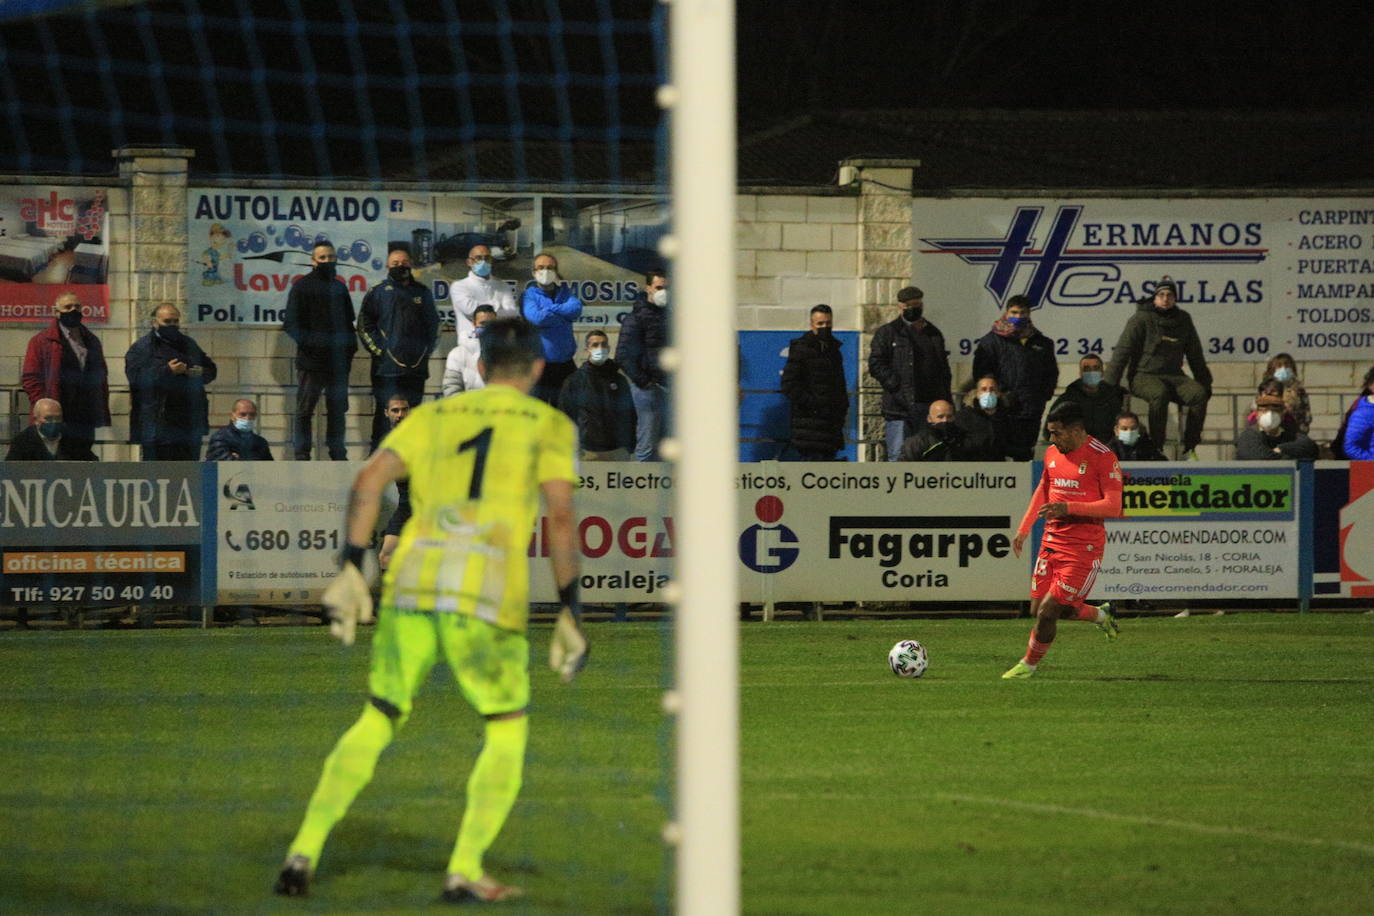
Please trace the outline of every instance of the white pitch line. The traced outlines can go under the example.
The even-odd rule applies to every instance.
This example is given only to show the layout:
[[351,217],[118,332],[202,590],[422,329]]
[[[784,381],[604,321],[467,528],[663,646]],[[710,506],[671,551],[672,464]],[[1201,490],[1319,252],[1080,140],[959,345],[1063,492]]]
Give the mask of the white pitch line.
[[1054,814],[1059,814],[1215,835],[1230,835],[1283,844],[1308,846],[1322,848],[1337,848],[1374,855],[1374,844],[1308,837],[1257,830],[1241,827],[1218,826],[1180,820],[1118,813],[1089,808],[1076,808],[1065,806],[1008,799],[983,797],[953,793],[938,792],[934,795],[941,799]]

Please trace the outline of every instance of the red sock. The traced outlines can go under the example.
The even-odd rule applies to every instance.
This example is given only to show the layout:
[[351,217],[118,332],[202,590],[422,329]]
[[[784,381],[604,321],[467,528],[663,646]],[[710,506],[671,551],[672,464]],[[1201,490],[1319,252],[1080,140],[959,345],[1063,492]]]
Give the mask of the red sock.
[[1053,640],[1042,642],[1037,640],[1035,636],[1035,631],[1033,627],[1030,637],[1026,654],[1023,660],[1025,664],[1032,667],[1037,666],[1049,649]]
[[1077,620],[1096,623],[1098,618],[1098,607],[1090,604],[1084,603],[1077,608]]

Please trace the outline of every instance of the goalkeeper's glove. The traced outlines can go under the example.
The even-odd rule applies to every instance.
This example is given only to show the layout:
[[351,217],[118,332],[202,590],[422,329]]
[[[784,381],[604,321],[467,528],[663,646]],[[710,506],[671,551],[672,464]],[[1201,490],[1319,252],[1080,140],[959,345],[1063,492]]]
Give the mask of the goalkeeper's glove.
[[560,589],[560,609],[549,648],[549,667],[559,674],[564,683],[569,683],[586,665],[590,650],[589,643],[581,628],[581,608],[578,582],[575,578],[570,584]]
[[322,599],[330,621],[330,634],[347,646],[351,646],[355,640],[356,627],[359,622],[370,623],[373,619],[373,601],[368,583],[361,570],[364,548],[347,545],[342,554],[340,571],[333,582],[325,591]]

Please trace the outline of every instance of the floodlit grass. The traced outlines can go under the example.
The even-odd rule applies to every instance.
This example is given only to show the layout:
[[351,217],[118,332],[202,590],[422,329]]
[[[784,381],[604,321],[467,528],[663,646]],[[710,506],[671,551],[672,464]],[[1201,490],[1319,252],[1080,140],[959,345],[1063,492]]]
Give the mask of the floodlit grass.
[[[998,677],[1023,651],[1027,622],[946,620],[747,624],[742,631],[743,908],[749,913],[1366,913],[1374,896],[1374,615],[1247,615],[1126,621],[1115,645],[1086,624],[1066,624],[1036,679],[1015,683]],[[418,701],[415,715],[326,849],[310,899],[279,900],[268,890],[328,750],[362,707],[368,633],[352,651],[340,649],[318,627],[249,630],[4,633],[0,638],[5,713],[0,718],[0,912],[138,912],[415,912],[431,910],[455,833],[481,726],[438,669]],[[659,624],[595,624],[593,664],[570,689],[537,669],[529,762],[521,801],[487,860],[493,874],[525,885],[531,896],[506,912],[634,913],[666,910],[672,881],[658,835],[667,810],[669,731],[658,710],[667,652]],[[931,671],[921,680],[904,682],[887,672],[885,652],[899,638],[919,638],[931,650]],[[535,656],[542,658],[548,630],[535,632]]]

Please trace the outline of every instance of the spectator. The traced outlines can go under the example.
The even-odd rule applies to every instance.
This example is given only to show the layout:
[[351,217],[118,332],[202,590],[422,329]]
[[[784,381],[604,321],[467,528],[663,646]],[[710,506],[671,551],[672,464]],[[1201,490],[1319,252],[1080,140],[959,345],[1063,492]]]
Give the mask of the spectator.
[[1127,391],[1118,385],[1105,382],[1103,378],[1104,363],[1098,355],[1086,355],[1079,360],[1080,378],[1069,384],[1051,407],[1050,412],[1063,403],[1077,403],[1083,408],[1085,428],[1092,436],[1105,444],[1112,438],[1115,423],[1125,406]]
[[465,333],[460,333],[459,343],[448,353],[441,388],[442,395],[446,397],[465,391],[482,389],[486,385],[477,365],[480,357],[480,339],[482,327],[497,316],[494,307],[490,305],[479,305],[473,311],[470,329]]
[[636,443],[636,419],[630,384],[616,361],[610,358],[609,338],[604,331],[594,330],[586,334],[587,361],[563,383],[558,406],[573,419],[578,432],[580,455],[584,461],[627,461]]
[[89,445],[74,441],[64,434],[62,406],[56,399],[40,398],[34,406],[30,425],[14,437],[4,461],[97,461]]
[[1306,435],[1283,423],[1285,405],[1282,397],[1264,393],[1258,397],[1258,414],[1255,425],[1247,427],[1235,440],[1235,460],[1273,460],[1282,459],[1315,460],[1318,456],[1318,448]]
[[1342,445],[1345,456],[1351,460],[1374,460],[1374,366],[1365,375],[1361,396],[1351,408],[1347,415]]
[[986,376],[978,379],[965,397],[964,404],[955,415],[954,422],[965,432],[961,460],[972,461],[1001,461],[1010,457],[1013,448],[1019,456],[1024,451],[1011,442],[1011,431],[1014,427],[1015,412],[1009,396],[1003,393],[996,377]]
[[1152,440],[1141,428],[1138,416],[1133,411],[1123,410],[1117,418],[1114,427],[1114,435],[1105,443],[1117,456],[1120,461],[1163,461],[1167,459],[1154,444]]
[[938,400],[932,403],[923,428],[903,443],[900,452],[900,461],[954,461],[971,460],[964,457],[964,442],[966,433],[954,420],[954,410],[950,401]]
[[1010,438],[1006,447],[1007,454],[1015,460],[1031,461],[1037,439],[1041,433],[1041,417],[1057,386],[1058,368],[1053,342],[1032,324],[1031,304],[1025,296],[1015,295],[1008,300],[1004,314],[993,323],[990,331],[979,340],[973,355],[973,378],[997,377],[1002,391],[1014,401]]
[[413,278],[409,252],[397,249],[387,255],[388,278],[371,288],[364,299],[358,317],[358,337],[372,356],[371,379],[375,405],[369,451],[375,451],[380,441],[394,425],[388,420],[387,405],[395,395],[403,395],[412,407],[422,402],[425,383],[429,375],[429,358],[438,342],[439,317],[430,289]]
[[885,438],[888,461],[898,461],[902,444],[924,425],[931,403],[937,400],[950,400],[952,374],[943,336],[939,329],[924,317],[923,291],[911,285],[898,292],[899,315],[878,329],[873,336],[868,365],[870,374],[884,389],[881,406],[885,422]]
[[298,390],[293,430],[294,456],[296,460],[309,460],[311,456],[313,415],[322,393],[326,404],[326,439],[330,460],[347,460],[345,440],[347,416],[349,375],[357,344],[354,326],[355,312],[347,287],[336,276],[336,253],[333,244],[320,243],[312,251],[312,271],[295,282],[288,295],[283,330],[297,345],[297,372]]
[[483,305],[490,307],[496,314],[513,316],[521,313],[511,285],[503,280],[491,278],[493,264],[490,249],[487,245],[477,244],[470,249],[467,256],[468,276],[450,286],[450,301],[454,309],[456,338],[459,347],[468,339],[475,324],[476,311]]
[[31,408],[36,408],[38,401],[46,398],[59,401],[63,414],[63,436],[74,454],[83,454],[90,451],[95,439],[95,429],[110,425],[108,373],[100,340],[82,325],[82,306],[76,294],[68,292],[58,296],[54,305],[55,316],[51,326],[39,332],[28,343],[22,369],[21,384],[29,398]]
[[[384,530],[382,543],[378,557],[380,569],[386,570],[398,544],[401,531],[413,513],[409,495],[410,488],[408,477],[396,480],[398,495],[397,506]],[[389,429],[395,429],[408,415],[412,406],[403,394],[395,394],[388,400],[385,413]]]
[[152,330],[132,344],[125,355],[125,371],[131,394],[129,442],[140,445],[142,461],[200,461],[201,442],[209,429],[207,385],[217,378],[217,366],[193,339],[180,331],[180,311],[171,303],[162,303],[154,309]]
[[521,307],[523,316],[537,328],[542,342],[545,368],[530,394],[556,407],[563,383],[577,368],[573,358],[577,349],[572,327],[575,320],[581,316],[583,307],[568,286],[561,285],[557,259],[548,253],[539,253],[534,260],[532,270],[534,282],[524,290]]
[[829,305],[819,304],[810,309],[810,332],[791,340],[785,366],[781,375],[781,390],[790,403],[790,439],[804,461],[832,461],[836,452],[844,447],[844,423],[848,412],[849,400],[840,343],[833,335],[833,314]]
[[[1271,358],[1266,365],[1264,379],[1276,379],[1283,387],[1282,395],[1285,402],[1286,412],[1291,418],[1297,430],[1305,435],[1309,433],[1312,417],[1309,397],[1297,376],[1296,362],[1289,353],[1280,353]],[[1251,410],[1256,408],[1252,403]]]
[[[1182,451],[1184,459],[1193,459],[1205,424],[1207,404],[1211,396],[1212,376],[1206,364],[1201,341],[1188,313],[1176,306],[1177,287],[1167,276],[1156,285],[1153,297],[1139,299],[1136,313],[1130,317],[1114,349],[1106,373],[1107,382],[1118,385],[1124,377],[1132,394],[1146,401],[1149,407],[1149,431],[1156,447],[1162,450],[1166,438],[1169,403],[1178,403],[1187,408],[1187,417],[1182,434]],[[1192,379],[1183,373],[1185,358],[1193,374]]]
[[[1275,378],[1265,378],[1257,387],[1256,398],[1252,401],[1251,408],[1246,418],[1247,426],[1256,424],[1259,409],[1258,404],[1260,398],[1266,395],[1279,398],[1287,403],[1285,387],[1284,383]],[[1296,429],[1297,425],[1296,418],[1285,409],[1282,419],[1283,425]]]
[[234,402],[229,422],[211,435],[206,454],[206,461],[269,461],[273,459],[268,442],[255,431],[258,412],[256,404],[251,400],[242,398]]
[[615,357],[629,379],[637,417],[636,443],[633,456],[635,461],[657,461],[659,444],[667,433],[670,406],[668,402],[669,380],[667,373],[660,364],[660,353],[668,345],[671,335],[671,313],[669,309],[668,279],[662,270],[652,270],[644,276],[644,288],[636,298],[632,312],[623,320]]
[[1350,458],[1345,452],[1345,441],[1351,420],[1355,412],[1370,396],[1374,396],[1374,366],[1370,367],[1365,376],[1362,387],[1355,401],[1350,404],[1344,414],[1336,436],[1329,445],[1334,458],[1338,460],[1346,460]]

